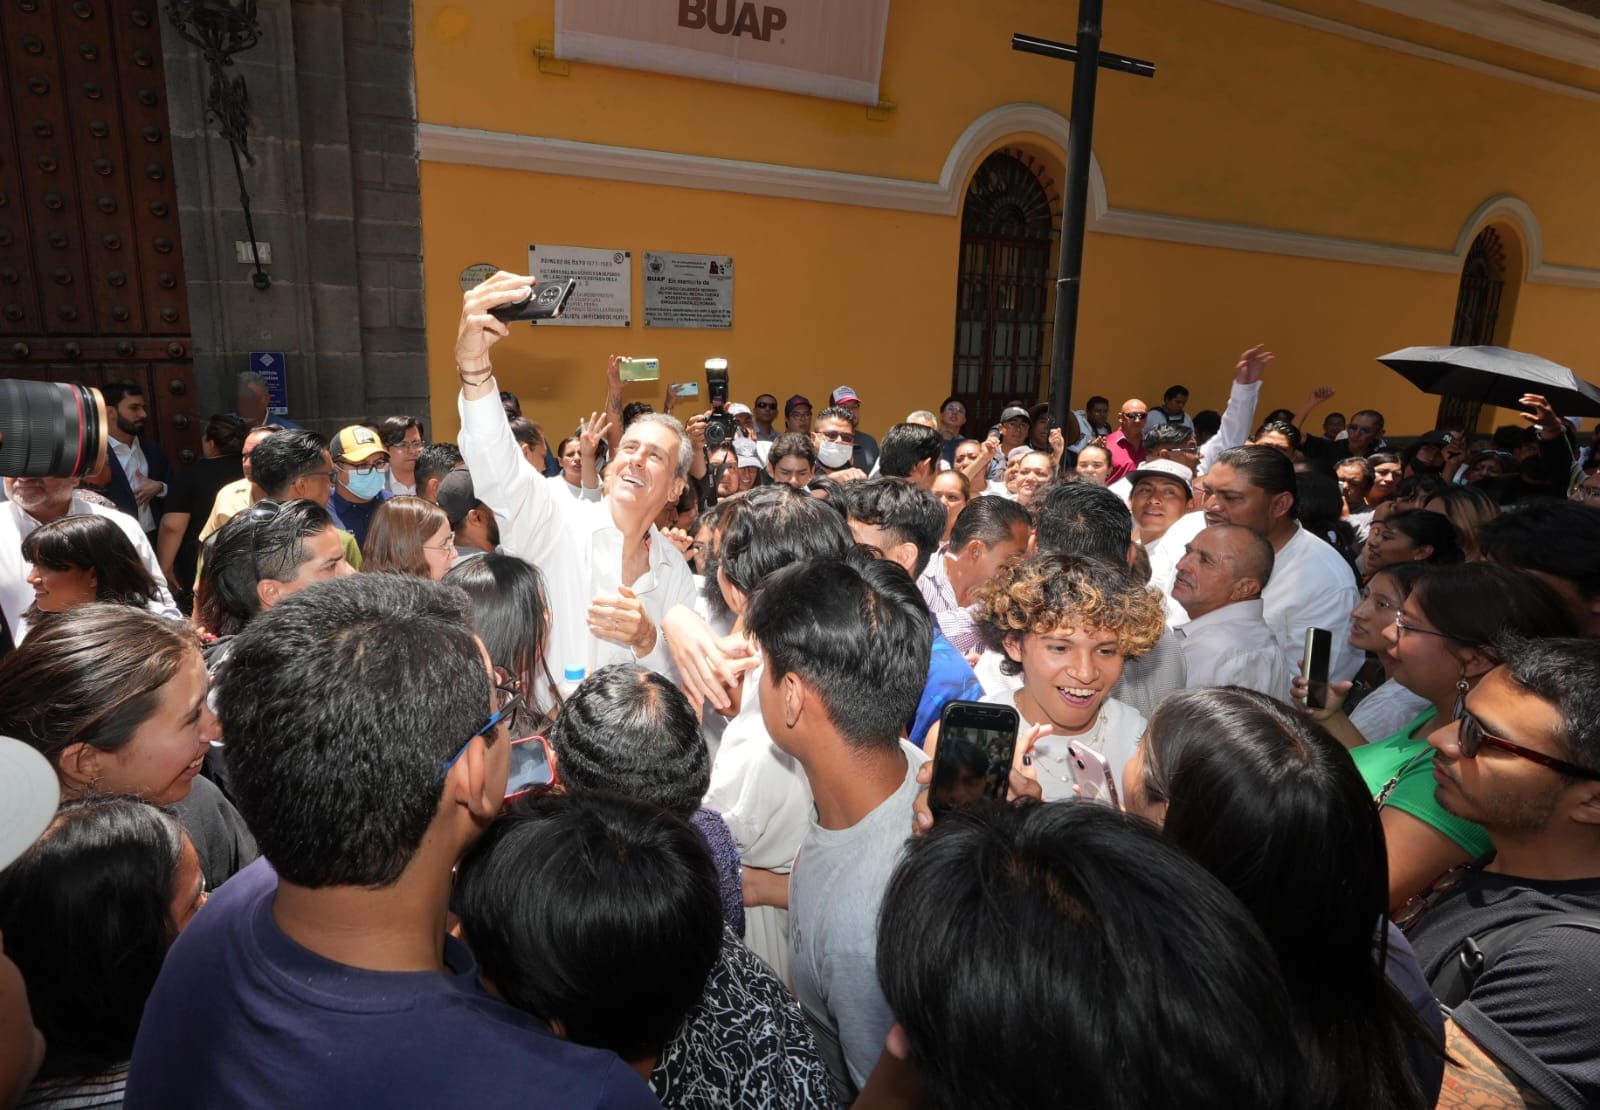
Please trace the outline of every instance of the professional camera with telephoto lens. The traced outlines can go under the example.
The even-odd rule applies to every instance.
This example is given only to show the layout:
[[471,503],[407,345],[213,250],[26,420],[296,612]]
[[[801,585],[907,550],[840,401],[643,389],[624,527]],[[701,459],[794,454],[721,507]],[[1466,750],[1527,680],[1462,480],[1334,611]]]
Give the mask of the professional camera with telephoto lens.
[[724,445],[736,436],[737,426],[732,415],[726,412],[729,376],[727,360],[722,358],[706,359],[705,366],[711,410],[706,422],[706,443],[708,447],[714,448]]
[[103,466],[108,439],[107,410],[100,390],[83,385],[8,379],[0,380],[0,477],[82,477],[93,473]]

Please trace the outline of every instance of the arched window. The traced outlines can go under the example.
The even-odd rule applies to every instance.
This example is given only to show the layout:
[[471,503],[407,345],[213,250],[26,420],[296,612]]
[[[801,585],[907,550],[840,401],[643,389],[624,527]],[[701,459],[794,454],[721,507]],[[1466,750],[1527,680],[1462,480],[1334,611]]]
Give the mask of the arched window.
[[997,419],[1005,401],[1018,397],[1030,403],[1038,397],[1052,287],[1056,211],[1051,197],[1028,161],[1006,150],[988,156],[975,173],[964,200],[952,392],[968,410],[967,433],[980,440]]
[[[1506,250],[1499,234],[1493,227],[1487,227],[1474,239],[1463,264],[1451,340],[1452,346],[1494,345],[1507,272]],[[1481,409],[1480,403],[1460,398],[1445,397],[1440,401],[1435,427],[1475,430]]]

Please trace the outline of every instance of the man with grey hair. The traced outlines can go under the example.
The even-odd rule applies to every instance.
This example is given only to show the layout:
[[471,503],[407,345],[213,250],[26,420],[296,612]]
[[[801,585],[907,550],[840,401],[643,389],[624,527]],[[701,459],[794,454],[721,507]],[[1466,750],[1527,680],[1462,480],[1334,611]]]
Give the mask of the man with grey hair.
[[1179,563],[1171,597],[1186,610],[1191,620],[1175,632],[1182,642],[1189,687],[1237,685],[1286,701],[1290,693],[1283,652],[1263,615],[1262,591],[1270,579],[1275,556],[1270,543],[1247,527],[1217,523],[1199,532],[1189,543]]
[[932,429],[938,430],[938,420],[935,414],[928,409],[912,411],[905,419],[905,423],[919,424]]
[[533,278],[500,272],[466,293],[456,347],[458,374],[461,380],[459,447],[472,476],[476,498],[494,511],[503,551],[538,565],[546,577],[551,616],[550,663],[558,673],[577,667],[590,674],[609,663],[637,663],[677,679],[659,622],[674,605],[692,606],[697,595],[691,571],[676,547],[654,533],[653,523],[665,507],[681,496],[692,461],[692,444],[681,422],[666,414],[644,413],[627,425],[606,473],[606,496],[597,502],[571,498],[551,488],[521,453],[507,423],[488,355],[491,347],[510,332],[489,310],[526,296]]
[[[262,375],[254,371],[247,371],[239,374],[237,380],[237,411],[233,414],[243,419],[253,428],[262,426],[269,421],[269,392],[267,384]],[[301,426],[279,414],[271,419],[272,423],[283,429],[300,429]]]

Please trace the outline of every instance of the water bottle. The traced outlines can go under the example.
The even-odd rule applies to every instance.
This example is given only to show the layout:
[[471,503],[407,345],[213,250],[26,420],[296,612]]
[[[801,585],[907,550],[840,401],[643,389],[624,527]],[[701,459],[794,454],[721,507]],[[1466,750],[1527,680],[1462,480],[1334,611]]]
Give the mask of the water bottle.
[[560,686],[560,693],[564,699],[570,696],[583,681],[586,674],[585,668],[581,666],[566,666],[564,673],[564,679]]

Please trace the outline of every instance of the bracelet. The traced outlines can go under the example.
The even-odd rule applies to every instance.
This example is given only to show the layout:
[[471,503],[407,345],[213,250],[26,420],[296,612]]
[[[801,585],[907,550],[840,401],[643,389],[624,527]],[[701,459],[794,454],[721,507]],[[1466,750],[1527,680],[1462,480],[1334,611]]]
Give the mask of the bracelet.
[[458,364],[458,377],[463,383],[474,387],[485,384],[494,377],[492,366],[487,367],[481,372],[481,376],[474,378],[468,376],[468,372],[462,370]]

